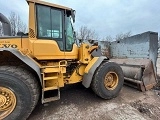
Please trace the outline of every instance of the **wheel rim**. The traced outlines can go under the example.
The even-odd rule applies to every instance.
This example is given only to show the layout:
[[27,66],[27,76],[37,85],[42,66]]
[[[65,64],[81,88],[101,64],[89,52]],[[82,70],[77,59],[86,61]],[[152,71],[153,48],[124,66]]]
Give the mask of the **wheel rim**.
[[113,90],[117,87],[118,83],[118,75],[114,72],[108,72],[105,77],[104,84],[106,89],[111,90]]
[[6,117],[15,109],[16,103],[16,97],[14,93],[9,89],[4,87],[0,87],[0,120],[5,118]]

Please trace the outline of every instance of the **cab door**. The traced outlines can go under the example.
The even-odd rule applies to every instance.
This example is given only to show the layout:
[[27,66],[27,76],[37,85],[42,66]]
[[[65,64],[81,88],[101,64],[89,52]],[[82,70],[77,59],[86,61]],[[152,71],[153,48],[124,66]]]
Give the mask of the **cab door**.
[[36,23],[37,29],[37,40],[34,41],[34,56],[38,59],[65,59],[65,42],[64,25],[64,12],[66,12],[62,9],[59,9],[47,6],[36,4],[36,17],[37,25]]

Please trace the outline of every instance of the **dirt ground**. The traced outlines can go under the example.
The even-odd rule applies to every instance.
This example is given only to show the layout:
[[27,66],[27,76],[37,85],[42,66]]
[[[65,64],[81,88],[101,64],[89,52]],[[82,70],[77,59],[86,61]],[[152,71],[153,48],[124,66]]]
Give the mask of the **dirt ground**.
[[[127,87],[129,86],[124,86],[118,97],[115,98],[111,100],[104,100],[95,95],[91,89],[88,89],[84,88],[81,84],[77,84],[75,85],[67,86],[67,88],[63,89],[61,92],[61,99],[57,101],[49,103],[42,105],[40,102],[30,116],[28,120],[160,120],[160,84],[154,89],[145,92],[141,92],[133,88]],[[160,58],[158,58],[157,63],[157,73],[159,77],[160,75]]]
[[104,100],[95,95],[91,89],[88,89],[84,88],[81,84],[78,84],[70,86],[61,91],[61,99],[57,101],[49,103],[42,105],[40,102],[30,116],[28,120],[159,120],[160,118],[160,102],[159,90],[150,90],[146,92],[141,92],[135,89],[125,86],[123,88],[118,97],[115,98],[111,100]]

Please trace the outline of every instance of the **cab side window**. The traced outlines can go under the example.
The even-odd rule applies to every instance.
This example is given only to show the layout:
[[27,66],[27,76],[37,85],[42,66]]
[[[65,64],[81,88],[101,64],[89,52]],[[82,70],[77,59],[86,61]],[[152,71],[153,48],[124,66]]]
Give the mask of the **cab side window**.
[[51,38],[51,34],[48,33],[49,30],[51,30],[50,19],[50,8],[48,7],[43,6],[39,5],[37,5],[37,17],[38,31],[38,38],[46,38],[50,39]]

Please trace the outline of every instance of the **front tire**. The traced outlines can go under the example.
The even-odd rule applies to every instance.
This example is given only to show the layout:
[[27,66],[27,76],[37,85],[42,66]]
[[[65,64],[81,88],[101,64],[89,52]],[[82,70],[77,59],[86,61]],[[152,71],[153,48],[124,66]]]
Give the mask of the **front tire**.
[[[0,120],[2,119],[7,120],[26,120],[36,105],[39,98],[39,90],[37,81],[35,77],[29,72],[23,68],[21,67],[14,66],[10,66],[4,65],[6,66],[0,66],[0,103],[1,101],[0,110]],[[7,106],[7,101],[11,102],[9,103],[11,104]],[[7,107],[5,110],[4,107]]]
[[124,81],[124,77],[123,72],[121,68],[118,64],[111,62],[107,62],[103,63],[99,68],[98,67],[94,75],[91,85],[92,90],[99,96],[104,99],[111,99],[117,96],[118,96],[118,95],[121,90],[123,86]]

